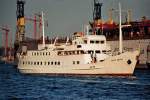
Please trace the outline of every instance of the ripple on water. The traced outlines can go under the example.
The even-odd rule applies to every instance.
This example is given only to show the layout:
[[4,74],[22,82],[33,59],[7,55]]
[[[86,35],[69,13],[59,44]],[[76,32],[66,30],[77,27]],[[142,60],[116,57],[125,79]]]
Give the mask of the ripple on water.
[[20,74],[16,69],[11,66],[10,66],[5,65],[0,67],[0,87],[1,85],[0,94],[0,100],[3,99],[9,99],[27,100],[32,98],[33,99],[43,99],[47,100],[51,99],[60,100],[66,99],[77,100],[81,100],[102,99],[111,100],[109,99],[116,100],[128,100],[126,99],[133,100],[150,100],[150,75],[149,71],[138,70],[134,73],[136,77],[111,77],[107,76],[103,77],[71,77],[61,76],[63,77],[57,76],[47,76],[35,75],[37,76],[32,75],[28,75]]

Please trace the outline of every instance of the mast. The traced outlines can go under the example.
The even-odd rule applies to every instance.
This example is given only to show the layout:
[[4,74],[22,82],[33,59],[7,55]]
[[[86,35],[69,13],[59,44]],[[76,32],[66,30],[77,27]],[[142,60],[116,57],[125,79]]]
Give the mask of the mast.
[[119,1],[119,52],[122,53],[123,51],[123,45],[122,41],[123,41],[122,35],[122,31],[121,20],[121,5]]
[[44,25],[44,21],[43,10],[42,13],[42,26],[43,38],[43,46],[45,49],[45,36]]

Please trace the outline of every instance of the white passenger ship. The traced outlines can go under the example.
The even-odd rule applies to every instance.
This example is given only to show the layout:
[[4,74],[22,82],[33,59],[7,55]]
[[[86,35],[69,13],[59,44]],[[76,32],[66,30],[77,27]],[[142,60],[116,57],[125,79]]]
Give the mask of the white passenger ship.
[[78,75],[132,75],[134,71],[137,62],[137,58],[139,55],[139,50],[131,51],[123,51],[122,48],[122,41],[121,22],[121,16],[120,19],[120,40],[118,44],[119,44],[119,52],[117,53],[113,53],[111,49],[110,45],[107,44],[106,37],[103,35],[89,35],[88,31],[87,30],[87,35],[78,34],[74,34],[72,39],[72,43],[68,43],[68,39],[65,44],[57,44],[57,38],[53,44],[45,44],[44,33],[44,18],[43,21],[43,44],[39,44],[37,50],[29,50],[25,47],[22,48],[22,53],[18,54],[19,63],[18,64],[18,68],[21,73],[38,74],[53,74]]

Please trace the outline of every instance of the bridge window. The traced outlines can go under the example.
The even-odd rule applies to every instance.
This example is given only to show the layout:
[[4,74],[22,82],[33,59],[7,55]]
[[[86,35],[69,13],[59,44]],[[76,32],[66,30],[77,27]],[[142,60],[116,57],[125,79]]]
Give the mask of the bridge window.
[[90,43],[93,44],[95,42],[92,40],[90,40]]
[[100,50],[97,50],[94,52],[99,53],[100,53]]
[[81,48],[81,45],[77,45],[77,48]]
[[98,43],[99,45],[100,41],[95,41],[97,45]]
[[37,65],[39,65],[39,62],[37,62]]
[[73,64],[75,64],[75,61],[73,61]]
[[50,65],[50,62],[48,62],[48,65]]
[[58,65],[60,65],[60,62],[58,60]]
[[84,40],[84,43],[87,44],[87,40]]
[[103,43],[104,45],[104,41],[100,41],[102,45]]

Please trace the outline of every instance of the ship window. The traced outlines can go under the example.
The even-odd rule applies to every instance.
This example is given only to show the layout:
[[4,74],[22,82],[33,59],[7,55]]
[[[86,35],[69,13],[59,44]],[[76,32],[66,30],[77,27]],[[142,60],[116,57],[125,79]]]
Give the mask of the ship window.
[[33,63],[34,62],[31,62],[31,66]]
[[90,43],[93,44],[95,42],[92,40],[90,40]]
[[57,65],[57,62],[55,62],[55,65]]
[[61,55],[61,52],[58,52],[58,55]]
[[45,64],[46,66],[46,61]]
[[81,54],[84,54],[84,51],[81,50]]
[[37,53],[37,57],[39,55],[38,51]]
[[34,65],[36,65],[36,62],[34,62]]
[[42,52],[40,52],[40,55],[42,55]]
[[50,62],[48,62],[48,65],[50,65]]
[[77,65],[78,64],[81,62],[77,61]]
[[73,64],[75,64],[75,61],[73,61]]
[[93,54],[93,51],[89,50],[88,53],[89,54]]
[[43,51],[43,55],[44,57],[44,53]]
[[33,54],[36,56],[36,53]]
[[60,62],[58,60],[58,65],[60,65]]
[[66,51],[63,53],[66,55],[68,55],[68,52]]
[[28,61],[29,66],[30,64],[30,62]]
[[42,66],[42,61],[41,64]]
[[106,50],[102,50],[102,52],[106,54]]
[[87,40],[84,40],[84,43],[87,44]]
[[77,48],[81,48],[81,45],[77,45]]
[[47,56],[47,51],[46,54]]
[[96,41],[96,44],[99,44],[100,42],[101,41]]
[[39,62],[37,62],[37,65],[39,65]]
[[32,55],[33,57],[33,53],[32,51]]
[[51,65],[53,65],[53,62],[51,62]]
[[102,45],[103,43],[104,45],[104,41],[100,41]]
[[24,66],[24,62],[23,60],[23,64]]
[[100,50],[97,50],[94,52],[99,53],[100,53]]
[[72,53],[70,50],[69,52],[70,56]]
[[73,54],[75,54],[75,51],[72,51]]
[[50,56],[50,51],[49,54]]

